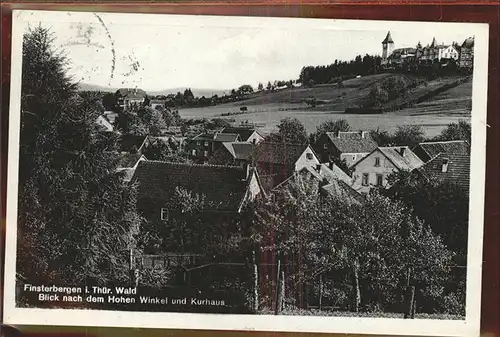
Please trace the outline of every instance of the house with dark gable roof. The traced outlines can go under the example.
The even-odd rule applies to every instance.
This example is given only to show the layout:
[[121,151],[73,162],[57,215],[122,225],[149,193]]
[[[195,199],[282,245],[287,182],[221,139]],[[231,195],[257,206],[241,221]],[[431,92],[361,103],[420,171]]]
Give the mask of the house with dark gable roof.
[[438,155],[442,153],[449,154],[453,154],[470,155],[470,145],[468,142],[461,140],[455,140],[451,141],[422,142],[415,146],[412,150],[423,162],[427,162]]
[[232,142],[240,142],[241,140],[239,134],[235,133],[226,133],[217,132],[213,133],[202,133],[192,138],[188,145],[191,156],[195,158],[198,162],[202,163],[207,161],[217,150],[223,147],[223,143]]
[[406,146],[398,147],[378,147],[369,154],[361,159],[352,166],[353,172],[352,176],[353,182],[352,186],[357,191],[363,193],[368,193],[372,187],[389,187],[387,177],[393,173],[397,172],[406,171],[410,172],[422,166],[424,162]]
[[413,177],[423,178],[448,183],[453,183],[461,187],[468,193],[470,186],[470,154],[460,154],[440,153],[420,167],[412,172]]
[[221,132],[221,133],[228,134],[238,134],[242,142],[247,142],[255,144],[257,144],[265,138],[256,130],[257,129],[246,127],[225,127]]
[[189,193],[203,197],[205,204],[203,212],[210,213],[236,214],[240,213],[245,204],[263,193],[257,172],[249,167],[240,167],[176,163],[156,161],[141,161],[136,169],[131,183],[138,183],[138,210],[149,220],[161,221],[167,218],[169,209],[177,188],[183,189]]
[[254,154],[254,159],[256,167],[265,190],[268,191],[275,187],[293,174],[293,172],[299,171],[303,168],[309,166],[315,166],[321,163],[315,152],[309,144],[295,144],[280,142],[262,142],[257,145]]
[[320,157],[321,162],[336,161],[342,161],[344,160],[349,167],[374,150],[378,146],[367,131],[360,131],[356,132],[338,132],[340,133],[327,132],[321,135],[316,143],[315,149]]
[[222,147],[215,151],[212,157],[210,162],[216,164],[220,163],[222,164],[241,165],[245,165],[250,163],[251,159],[255,146],[253,143],[247,142],[224,142]]

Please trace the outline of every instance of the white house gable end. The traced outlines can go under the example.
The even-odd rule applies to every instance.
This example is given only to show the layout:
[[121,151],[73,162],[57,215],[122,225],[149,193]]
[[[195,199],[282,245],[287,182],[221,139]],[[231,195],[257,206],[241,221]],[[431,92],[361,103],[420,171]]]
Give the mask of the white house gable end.
[[255,131],[254,131],[251,135],[247,140],[248,142],[257,144],[264,139],[260,134]]
[[295,171],[300,171],[302,168],[307,167],[314,166],[321,163],[310,146],[308,146],[304,151],[296,162],[295,165]]

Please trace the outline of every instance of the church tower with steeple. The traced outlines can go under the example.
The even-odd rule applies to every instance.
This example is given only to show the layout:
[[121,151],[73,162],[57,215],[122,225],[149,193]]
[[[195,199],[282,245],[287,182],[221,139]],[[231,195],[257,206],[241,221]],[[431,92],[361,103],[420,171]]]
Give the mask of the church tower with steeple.
[[389,31],[386,36],[385,38],[382,42],[382,58],[381,62],[383,65],[388,63],[387,62],[388,58],[391,54],[394,49],[394,42],[392,39],[390,31]]

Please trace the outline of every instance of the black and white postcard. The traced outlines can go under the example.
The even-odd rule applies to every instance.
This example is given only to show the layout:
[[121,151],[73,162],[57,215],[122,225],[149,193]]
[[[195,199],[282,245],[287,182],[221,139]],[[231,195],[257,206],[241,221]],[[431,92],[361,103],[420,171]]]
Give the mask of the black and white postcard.
[[362,333],[440,336],[476,336],[479,332],[485,171],[488,28],[487,24],[107,13],[80,12],[14,11],[9,138],[6,258],[4,322],[10,324],[33,324],[307,332]]

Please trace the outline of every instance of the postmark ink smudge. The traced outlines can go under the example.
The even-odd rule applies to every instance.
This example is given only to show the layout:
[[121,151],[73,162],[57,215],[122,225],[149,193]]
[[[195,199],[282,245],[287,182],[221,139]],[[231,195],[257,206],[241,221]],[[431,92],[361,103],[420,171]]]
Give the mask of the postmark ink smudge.
[[102,20],[98,14],[94,13],[93,13],[97,18],[103,27],[110,41],[111,45],[112,58],[111,71],[109,84],[111,84],[111,80],[113,79],[114,75],[116,59],[116,54],[114,46],[114,40],[113,40],[109,31],[103,20]]

